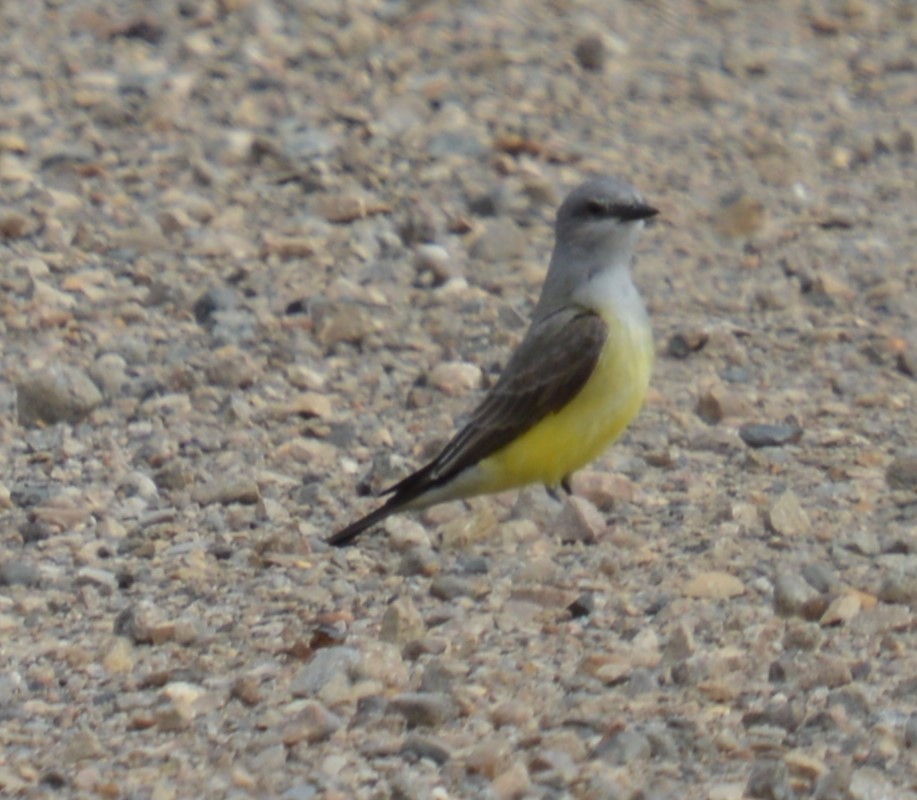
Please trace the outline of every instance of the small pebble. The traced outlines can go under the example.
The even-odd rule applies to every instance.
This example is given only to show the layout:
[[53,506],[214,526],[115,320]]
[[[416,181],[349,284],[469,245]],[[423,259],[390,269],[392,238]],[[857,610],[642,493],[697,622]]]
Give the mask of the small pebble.
[[781,572],[774,581],[774,603],[775,611],[782,616],[796,616],[800,615],[807,602],[812,598],[815,593],[811,587],[799,576],[794,573]]
[[584,469],[575,473],[572,482],[575,496],[580,496],[586,499],[600,511],[609,511],[621,503],[632,503],[636,494],[636,488],[634,482],[626,476],[597,470]]
[[527,704],[515,701],[506,701],[494,708],[490,715],[491,720],[495,728],[499,728],[507,726],[522,728],[527,726],[533,719],[533,709]]
[[595,600],[593,592],[584,592],[572,603],[567,607],[573,618],[578,618],[587,616],[592,613],[595,607]]
[[261,496],[257,482],[244,478],[226,480],[220,479],[208,484],[196,488],[193,493],[194,501],[203,506],[215,504],[228,505],[234,503],[249,505],[257,503]]
[[536,775],[538,783],[546,785],[565,786],[575,779],[578,773],[577,765],[571,756],[565,752],[549,748],[541,748],[529,762],[529,767],[532,773]]
[[896,361],[897,369],[902,373],[911,377],[917,378],[917,336],[912,336],[906,340],[902,347],[897,354]]
[[608,528],[604,515],[586,498],[572,495],[565,498],[562,511],[556,523],[556,535],[561,542],[566,543],[579,542],[590,543],[595,542]]
[[430,594],[440,600],[449,601],[462,597],[480,597],[488,591],[480,582],[457,575],[437,575],[430,584]]
[[400,751],[402,755],[428,759],[439,765],[444,764],[453,757],[452,749],[442,738],[417,732],[411,732],[405,739]]
[[311,311],[316,338],[323,346],[329,346],[344,342],[358,345],[379,328],[379,323],[367,309],[354,303],[337,303],[327,302]]
[[801,569],[802,575],[808,584],[820,593],[826,593],[834,589],[838,583],[838,579],[836,573],[829,567],[824,564],[814,562],[803,565]]
[[404,660],[401,647],[396,643],[375,640],[366,643],[361,653],[362,657],[360,664],[354,669],[354,678],[361,681],[377,682],[387,687],[402,688],[408,683],[408,668]]
[[426,577],[432,577],[441,571],[441,563],[436,551],[428,547],[412,547],[403,554],[398,569],[399,574],[406,576],[413,576],[418,575]]
[[130,640],[120,636],[115,638],[110,649],[103,657],[102,663],[106,671],[110,674],[128,674],[132,672],[134,668],[135,660],[134,649]]
[[603,71],[607,55],[604,41],[601,35],[591,34],[583,37],[577,41],[574,50],[575,56],[581,67],[587,70],[596,72]]
[[73,732],[68,738],[63,756],[67,762],[78,762],[83,760],[99,758],[105,756],[105,750],[96,733],[86,730]]
[[35,230],[35,225],[32,219],[18,211],[14,209],[4,208],[0,208],[0,238],[9,240],[16,239],[20,239],[30,235]]
[[777,447],[796,443],[801,439],[803,431],[799,425],[793,424],[755,424],[742,425],[739,429],[739,435],[745,444],[752,448],[771,447]]
[[797,495],[791,490],[786,490],[768,508],[765,517],[765,523],[772,532],[784,536],[801,536],[807,534],[812,527],[807,513],[803,508]]
[[247,706],[255,706],[262,702],[264,698],[259,685],[259,681],[253,676],[249,675],[247,676],[240,676],[234,680],[230,692],[231,697],[238,700]]
[[845,593],[832,600],[822,615],[819,621],[822,626],[828,626],[842,624],[850,621],[859,613],[862,607],[862,602],[859,596],[853,593]]
[[745,416],[751,412],[751,407],[744,397],[723,387],[714,387],[702,393],[699,398],[696,407],[696,413],[704,421],[712,425],[717,424],[728,418]]
[[706,331],[700,330],[689,330],[674,333],[669,340],[666,349],[669,356],[679,359],[685,359],[692,353],[702,350],[709,340],[709,335]]
[[878,599],[885,603],[891,603],[905,605],[913,607],[917,606],[917,567],[913,563],[909,566],[905,565],[892,569],[883,579],[878,592]]
[[917,452],[909,452],[898,455],[886,468],[886,482],[891,489],[917,492]]
[[648,738],[641,733],[630,729],[625,729],[607,738],[598,744],[592,757],[600,757],[617,766],[631,765],[637,763],[649,761],[652,755],[652,747]]
[[40,573],[37,567],[30,563],[16,559],[12,559],[3,562],[0,566],[0,586],[13,586],[17,585],[26,586],[37,586],[40,582]]
[[433,286],[441,286],[451,279],[459,276],[460,272],[452,261],[448,252],[445,248],[439,245],[430,243],[421,243],[416,246],[414,265],[419,274],[430,273],[433,277]]
[[396,696],[389,703],[390,710],[404,717],[409,727],[438,727],[453,718],[456,713],[456,706],[446,694],[436,693],[412,692]]
[[295,697],[313,697],[327,684],[337,676],[342,675],[348,678],[361,660],[361,655],[357,650],[347,647],[331,647],[322,649],[316,652],[308,664],[301,668],[292,681],[290,687],[290,693]]
[[507,209],[508,200],[506,188],[504,184],[499,184],[489,191],[483,192],[469,199],[468,208],[471,213],[477,216],[486,217],[496,217],[506,213]]
[[905,725],[904,740],[905,746],[909,748],[913,748],[917,747],[917,712],[915,712],[910,714]]
[[745,790],[748,797],[758,800],[793,800],[795,795],[791,786],[789,772],[786,765],[783,761],[769,758],[761,758],[755,762],[752,767],[748,782]]
[[726,572],[711,571],[697,574],[686,583],[683,589],[683,594],[687,597],[717,599],[725,599],[741,595],[745,592],[745,587],[741,580]]
[[522,800],[531,787],[531,779],[525,764],[520,761],[516,761],[492,781],[490,788],[497,800]]
[[431,659],[426,663],[421,682],[421,691],[432,693],[451,693],[455,686],[457,680],[463,672],[460,665],[446,659]]
[[805,708],[803,703],[771,701],[760,712],[748,712],[743,717],[743,724],[747,727],[766,725],[774,726],[787,731],[794,731],[805,721]]
[[680,622],[672,632],[666,645],[664,655],[664,660],[668,663],[678,662],[688,658],[696,651],[696,645],[693,632],[690,627],[684,622]]
[[43,424],[52,425],[60,422],[77,423],[87,416],[102,403],[103,397],[98,388],[87,374],[76,368],[66,365],[56,365],[30,374],[19,380],[16,389],[16,400],[19,423],[27,427]]
[[382,618],[380,627],[379,636],[382,641],[399,644],[403,644],[422,637],[425,631],[425,625],[421,614],[411,599],[405,597],[396,599],[387,608]]
[[280,800],[314,800],[318,795],[318,789],[311,783],[297,783],[284,791],[280,796]]
[[874,531],[865,529],[857,529],[846,536],[843,542],[843,546],[850,551],[858,555],[869,557],[875,556],[879,554],[880,548],[878,537]]
[[76,578],[77,585],[91,585],[99,589],[103,590],[105,594],[110,594],[118,589],[118,583],[117,576],[113,573],[107,570],[93,567],[82,567],[77,571]]
[[234,290],[224,287],[217,287],[209,290],[197,299],[193,306],[193,311],[196,321],[202,326],[210,323],[215,313],[232,310],[239,305],[239,298]]
[[349,224],[375,214],[388,212],[390,208],[385,204],[371,197],[360,194],[343,193],[341,194],[326,194],[318,203],[321,214],[331,223],[344,225]]
[[[409,246],[417,244],[422,245],[432,245],[437,239],[437,224],[433,210],[427,205],[415,204],[409,208],[398,227],[398,233],[404,245]],[[431,251],[417,252],[417,266],[425,258],[430,257],[435,261],[442,263],[444,254],[448,262],[448,254],[444,249],[436,245],[437,249]],[[434,264],[429,264],[428,268],[435,272]]]
[[850,785],[852,777],[852,768],[848,765],[841,765],[831,769],[821,776],[816,783],[813,796],[814,800],[834,800],[851,797],[850,790]]
[[428,383],[447,396],[463,396],[480,387],[483,375],[481,369],[476,365],[465,362],[447,362],[438,363],[427,377]]
[[838,656],[824,655],[819,655],[809,663],[807,669],[800,682],[802,686],[808,690],[818,687],[836,688],[850,684],[853,679],[850,666],[844,658]]
[[758,234],[763,228],[767,217],[765,205],[756,198],[743,193],[736,198],[727,200],[721,209],[716,213],[714,221],[714,228],[718,235],[727,239],[746,239]]
[[282,731],[283,742],[288,748],[302,742],[312,746],[329,738],[340,728],[342,723],[340,718],[331,712],[320,702],[310,700],[301,706],[294,717],[286,722]]

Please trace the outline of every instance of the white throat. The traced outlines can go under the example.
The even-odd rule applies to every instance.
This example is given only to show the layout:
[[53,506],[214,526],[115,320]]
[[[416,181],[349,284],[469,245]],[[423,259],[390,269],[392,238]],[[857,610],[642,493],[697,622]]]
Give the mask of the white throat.
[[604,317],[618,318],[623,322],[632,322],[639,323],[646,320],[647,316],[644,304],[632,280],[628,266],[623,264],[614,264],[596,274],[576,289],[573,294],[573,301],[598,313]]

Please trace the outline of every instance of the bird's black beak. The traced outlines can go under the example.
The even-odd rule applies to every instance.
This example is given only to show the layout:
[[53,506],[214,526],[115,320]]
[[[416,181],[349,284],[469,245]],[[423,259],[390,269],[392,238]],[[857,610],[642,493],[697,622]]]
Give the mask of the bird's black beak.
[[621,221],[630,221],[647,220],[659,214],[659,210],[654,207],[645,204],[637,203],[624,206],[620,206],[615,209],[615,214]]

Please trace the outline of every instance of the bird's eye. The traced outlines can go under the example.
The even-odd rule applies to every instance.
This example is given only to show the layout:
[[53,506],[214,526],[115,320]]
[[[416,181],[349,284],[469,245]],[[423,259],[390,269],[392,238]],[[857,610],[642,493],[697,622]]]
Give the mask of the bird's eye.
[[590,217],[599,217],[604,216],[607,212],[605,205],[595,199],[586,203],[586,210]]

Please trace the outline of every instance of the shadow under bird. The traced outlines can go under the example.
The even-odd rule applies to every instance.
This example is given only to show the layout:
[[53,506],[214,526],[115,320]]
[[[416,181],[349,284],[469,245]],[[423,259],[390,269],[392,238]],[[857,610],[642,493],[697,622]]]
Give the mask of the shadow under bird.
[[648,387],[653,359],[653,341],[649,318],[629,272],[636,243],[645,221],[658,213],[625,180],[604,176],[585,182],[568,195],[557,212],[554,249],[546,278],[527,333],[495,383],[466,424],[431,462],[382,493],[390,497],[378,508],[332,535],[327,542],[339,547],[350,543],[361,533],[396,512],[420,509],[439,503],[540,483],[553,490],[561,485],[569,494],[571,474],[599,456],[623,431],[641,408]]

